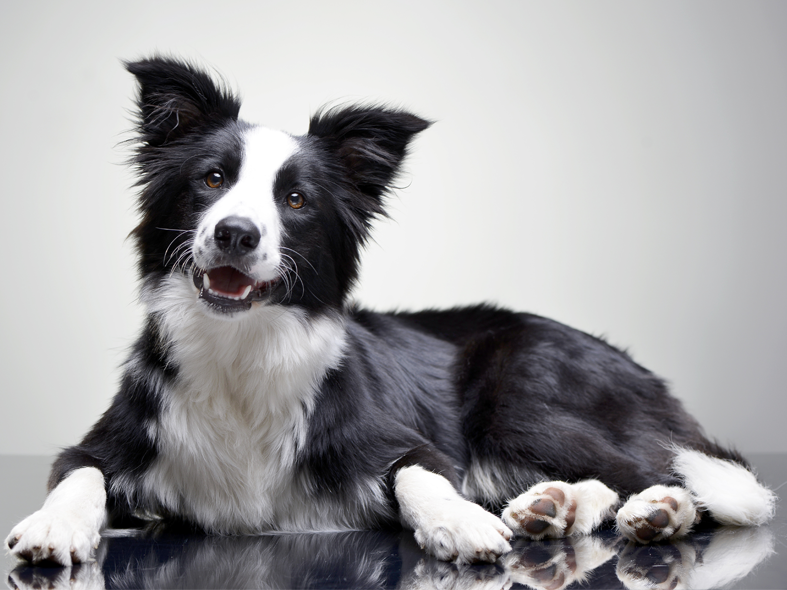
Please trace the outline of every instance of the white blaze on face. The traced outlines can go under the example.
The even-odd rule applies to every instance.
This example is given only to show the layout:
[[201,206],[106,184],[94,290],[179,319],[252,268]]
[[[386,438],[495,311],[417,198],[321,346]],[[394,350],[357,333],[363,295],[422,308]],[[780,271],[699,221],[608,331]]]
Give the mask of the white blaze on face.
[[274,201],[273,188],[275,177],[280,168],[298,150],[298,143],[286,133],[261,127],[253,127],[245,132],[243,140],[243,151],[240,173],[237,181],[222,198],[207,210],[197,229],[194,251],[197,265],[204,269],[210,265],[210,257],[215,251],[214,237],[216,224],[229,217],[241,217],[249,220],[256,225],[260,232],[261,238],[259,245],[251,255],[249,275],[257,281],[270,281],[277,277],[277,268],[282,260],[279,250],[282,231],[277,205]]

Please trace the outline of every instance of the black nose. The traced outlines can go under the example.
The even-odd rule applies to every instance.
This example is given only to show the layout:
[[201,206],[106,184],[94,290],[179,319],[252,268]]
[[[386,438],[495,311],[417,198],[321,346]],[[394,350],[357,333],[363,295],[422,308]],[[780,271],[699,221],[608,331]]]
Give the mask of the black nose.
[[214,239],[217,247],[228,254],[235,255],[244,255],[254,250],[259,244],[261,237],[260,232],[256,224],[247,218],[236,216],[231,216],[220,221],[216,224],[214,232]]

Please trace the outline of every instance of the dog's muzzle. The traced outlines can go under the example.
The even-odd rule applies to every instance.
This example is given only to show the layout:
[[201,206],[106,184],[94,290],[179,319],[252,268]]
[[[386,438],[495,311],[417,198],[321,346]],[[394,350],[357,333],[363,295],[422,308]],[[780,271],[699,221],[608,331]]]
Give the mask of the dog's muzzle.
[[212,256],[204,268],[197,268],[193,275],[193,281],[199,292],[199,297],[216,309],[225,312],[241,311],[250,309],[252,302],[266,299],[273,287],[280,281],[277,277],[271,280],[258,280],[247,274],[254,261],[260,259],[265,260],[268,256],[257,251],[265,232],[248,218],[237,216],[229,216],[216,223],[213,234]]

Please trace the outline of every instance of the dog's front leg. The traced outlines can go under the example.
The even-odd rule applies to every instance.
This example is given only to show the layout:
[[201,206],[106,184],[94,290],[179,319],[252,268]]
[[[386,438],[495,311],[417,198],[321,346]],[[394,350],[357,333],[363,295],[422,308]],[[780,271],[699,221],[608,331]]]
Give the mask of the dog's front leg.
[[512,533],[501,520],[478,505],[462,498],[450,482],[441,475],[428,471],[417,465],[412,465],[398,470],[394,479],[394,490],[403,523],[414,531],[416,540],[421,547],[439,559],[461,563],[494,562],[501,555],[511,550],[509,543]]
[[72,472],[51,491],[42,508],[19,523],[5,540],[12,554],[32,563],[51,561],[65,566],[89,560],[100,539],[100,532],[106,520],[106,493],[103,474],[95,467],[83,467]]

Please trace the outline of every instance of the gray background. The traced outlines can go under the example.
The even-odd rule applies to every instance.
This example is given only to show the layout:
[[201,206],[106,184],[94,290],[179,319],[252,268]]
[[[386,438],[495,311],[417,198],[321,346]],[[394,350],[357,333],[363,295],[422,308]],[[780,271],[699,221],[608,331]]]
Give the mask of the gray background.
[[376,309],[442,307],[485,300],[550,316],[628,348],[637,360],[665,376],[711,434],[748,452],[787,451],[783,372],[787,346],[787,279],[785,272],[787,204],[787,3],[781,2],[337,2],[159,2],[5,2],[0,6],[2,222],[0,453],[48,454],[77,441],[108,404],[119,377],[119,365],[140,324],[132,246],[124,239],[135,223],[133,177],[124,166],[134,83],[118,62],[158,50],[184,56],[220,70],[244,98],[243,118],[297,133],[305,132],[309,114],[327,101],[379,100],[410,109],[439,122],[417,140],[402,186],[390,206],[392,220],[378,224],[375,242],[367,249],[357,300]]

